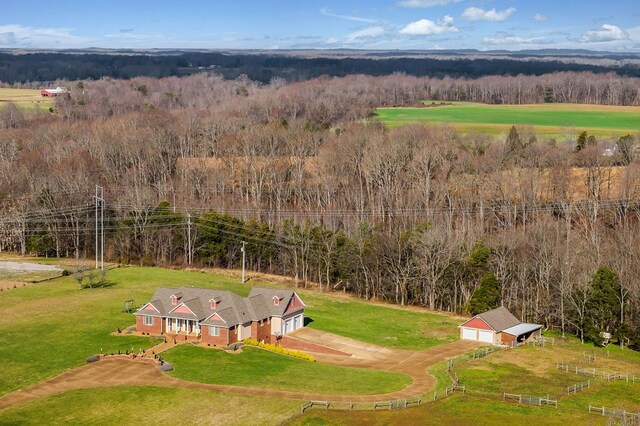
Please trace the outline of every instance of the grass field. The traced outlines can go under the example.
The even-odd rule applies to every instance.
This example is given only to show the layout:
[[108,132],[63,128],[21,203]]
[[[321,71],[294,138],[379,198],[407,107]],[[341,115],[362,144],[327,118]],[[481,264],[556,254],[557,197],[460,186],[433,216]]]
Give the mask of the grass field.
[[[304,315],[313,320],[309,325],[310,327],[382,346],[392,347],[402,349],[425,349],[440,344],[455,341],[458,337],[459,332],[457,326],[461,323],[461,318],[450,315],[426,311],[395,309],[391,307],[375,306],[369,303],[348,298],[333,297],[329,300],[324,296],[309,292],[301,292],[302,296],[308,307]],[[347,318],[357,318],[357,321],[348,321]]]
[[456,103],[451,105],[423,108],[379,108],[374,112],[380,120],[390,127],[419,123],[447,123],[462,133],[484,133],[494,135],[506,135],[512,125],[533,126],[538,135],[559,137],[573,135],[585,130],[590,134],[603,137],[613,137],[640,132],[640,107],[625,107],[590,105],[564,104],[504,105],[490,105],[474,103]]
[[364,369],[341,367],[306,361],[276,354],[255,348],[245,347],[241,354],[230,354],[222,351],[190,346],[178,346],[162,354],[163,358],[175,365],[176,369],[171,375],[185,380],[217,384],[248,386],[265,388],[334,394],[359,395],[386,393],[403,389],[411,383],[411,379],[403,374]]
[[20,108],[26,110],[37,110],[39,109],[46,110],[53,105],[53,100],[50,98],[42,97],[40,94],[40,90],[36,89],[24,89],[0,88],[0,109],[6,103],[11,102]]
[[[288,425],[339,425],[362,424],[383,425],[424,424],[428,425],[449,424],[456,425],[477,424],[481,425],[506,424],[522,425],[533,424],[611,424],[611,419],[588,413],[588,406],[592,405],[640,413],[640,383],[610,382],[600,378],[591,378],[591,387],[575,395],[566,396],[566,387],[582,381],[587,381],[587,377],[556,370],[556,362],[567,362],[573,365],[595,368],[599,371],[620,371],[640,378],[640,353],[628,350],[622,351],[618,347],[603,348],[580,344],[576,338],[561,339],[556,337],[556,345],[544,348],[522,347],[515,350],[501,351],[479,360],[461,361],[455,368],[461,383],[466,386],[466,396],[458,393],[451,397],[405,410],[369,412],[345,412],[313,410],[292,420]],[[547,395],[558,400],[558,408],[525,406],[502,401],[502,392],[539,396]],[[444,387],[451,382],[445,371],[446,363],[441,363],[429,370],[439,380],[436,390],[442,397]],[[584,352],[596,355],[596,362],[588,363],[584,357]]]
[[[86,357],[95,353],[144,348],[154,345],[157,339],[111,335],[118,327],[122,329],[135,323],[133,315],[122,312],[124,300],[134,299],[138,305],[147,302],[157,287],[188,285],[227,289],[245,296],[251,291],[249,286],[242,286],[236,277],[190,271],[132,267],[110,270],[107,277],[114,285],[105,289],[78,290],[76,282],[71,276],[0,292],[0,355],[5,367],[0,373],[0,395],[38,382],[84,363]],[[337,299],[311,292],[301,291],[302,298],[309,306],[306,313],[312,321],[310,326],[385,346],[421,348],[455,339],[457,320],[442,314],[409,311],[383,306],[372,307],[365,302],[342,297]],[[253,285],[281,287],[282,283],[252,280]],[[348,321],[360,316],[363,321]],[[393,331],[388,324],[394,324]],[[399,338],[392,338],[395,332]]]
[[142,423],[156,425],[174,425],[178,420],[181,424],[268,425],[278,425],[299,411],[299,402],[288,400],[256,396],[231,395],[218,392],[197,390],[148,387],[117,387],[111,388],[78,390],[36,400],[0,411],[0,424],[7,425],[117,425]]

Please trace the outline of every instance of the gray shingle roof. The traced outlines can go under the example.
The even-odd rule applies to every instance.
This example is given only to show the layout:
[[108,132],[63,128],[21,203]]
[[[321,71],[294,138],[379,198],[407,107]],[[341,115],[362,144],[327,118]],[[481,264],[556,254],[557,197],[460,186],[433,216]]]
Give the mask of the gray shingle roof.
[[508,328],[521,324],[521,321],[516,318],[509,310],[504,307],[500,307],[495,309],[476,315],[497,332],[500,332]]
[[[215,312],[230,326],[248,322],[262,320],[272,316],[282,316],[294,294],[293,290],[253,288],[248,298],[244,298],[232,292],[220,290],[191,287],[170,288],[166,287],[159,287],[151,299],[151,303],[160,311],[159,315],[177,318],[196,319],[206,325],[208,323],[219,325],[219,321],[212,322],[208,320]],[[194,315],[182,313],[169,313],[183,303]],[[171,301],[172,294],[178,297],[178,305],[172,305]],[[218,303],[215,309],[211,309],[210,300],[215,299]],[[274,305],[273,300],[274,295],[280,299],[280,305]],[[144,315],[145,313],[139,310],[137,314]],[[294,311],[302,311],[303,307]]]

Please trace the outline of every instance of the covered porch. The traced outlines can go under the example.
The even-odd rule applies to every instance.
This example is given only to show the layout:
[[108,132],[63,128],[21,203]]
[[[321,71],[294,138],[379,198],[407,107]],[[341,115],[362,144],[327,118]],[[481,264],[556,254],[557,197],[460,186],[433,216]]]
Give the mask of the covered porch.
[[197,320],[182,318],[170,317],[166,318],[165,328],[166,334],[171,335],[188,336],[199,337],[201,334],[201,328]]

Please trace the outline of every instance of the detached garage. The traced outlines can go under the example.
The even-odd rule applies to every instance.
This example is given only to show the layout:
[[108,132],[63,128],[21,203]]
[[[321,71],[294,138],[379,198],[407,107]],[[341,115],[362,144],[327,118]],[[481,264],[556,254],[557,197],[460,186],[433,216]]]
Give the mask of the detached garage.
[[500,344],[513,345],[526,340],[532,337],[535,338],[539,336],[542,325],[523,323],[519,320],[504,307],[502,307],[479,314],[475,316],[459,326],[461,331],[460,336],[462,340],[468,340],[482,342],[492,344]]

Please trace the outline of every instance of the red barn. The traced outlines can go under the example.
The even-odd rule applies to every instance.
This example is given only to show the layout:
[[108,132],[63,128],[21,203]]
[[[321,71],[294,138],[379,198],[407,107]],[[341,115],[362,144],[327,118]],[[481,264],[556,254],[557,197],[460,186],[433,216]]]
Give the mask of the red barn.
[[63,87],[57,87],[54,89],[42,89],[41,92],[41,96],[46,97],[53,97],[57,96],[61,94],[67,93],[67,89]]

